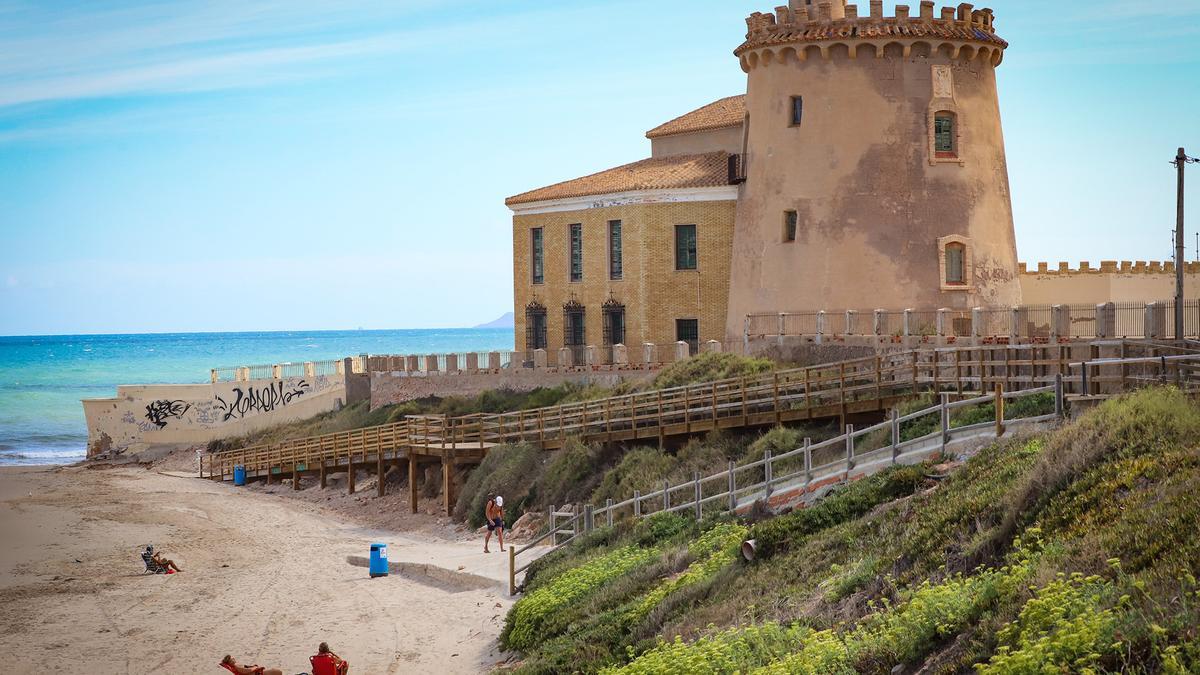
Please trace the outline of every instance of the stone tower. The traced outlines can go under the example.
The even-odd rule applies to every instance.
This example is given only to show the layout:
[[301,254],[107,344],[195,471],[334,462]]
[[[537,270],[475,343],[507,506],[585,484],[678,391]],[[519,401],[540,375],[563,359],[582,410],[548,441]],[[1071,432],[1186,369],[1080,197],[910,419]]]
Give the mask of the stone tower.
[[1016,249],[995,73],[1008,44],[995,34],[992,11],[965,3],[935,11],[934,2],[921,2],[916,11],[901,4],[887,17],[879,0],[870,0],[868,16],[843,0],[792,0],[792,4],[749,16],[747,40],[734,52],[748,76],[743,160],[734,234],[727,332],[739,336],[746,313],[815,309],[946,308],[1020,304]]

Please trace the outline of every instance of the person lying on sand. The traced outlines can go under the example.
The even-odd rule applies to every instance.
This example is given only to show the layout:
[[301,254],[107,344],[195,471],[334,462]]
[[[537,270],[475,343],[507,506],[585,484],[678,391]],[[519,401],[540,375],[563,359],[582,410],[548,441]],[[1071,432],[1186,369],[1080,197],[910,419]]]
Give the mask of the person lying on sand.
[[313,675],[345,675],[348,671],[348,662],[332,652],[326,642],[321,642],[318,649],[318,654],[309,659],[313,668]]
[[147,550],[151,555],[151,560],[152,560],[164,569],[173,570],[176,572],[182,572],[183,570],[177,566],[173,560],[167,559],[161,556],[162,555],[154,550],[152,545],[148,545]]
[[500,547],[500,551],[504,552],[504,521],[503,498],[500,496],[496,496],[489,499],[485,507],[485,517],[487,524],[488,531],[485,537],[484,553],[489,553],[488,545],[493,531],[496,531]]
[[226,655],[222,660],[220,665],[233,673],[240,675],[283,675],[281,670],[277,669],[268,669],[258,665],[245,666],[239,665],[232,655]]

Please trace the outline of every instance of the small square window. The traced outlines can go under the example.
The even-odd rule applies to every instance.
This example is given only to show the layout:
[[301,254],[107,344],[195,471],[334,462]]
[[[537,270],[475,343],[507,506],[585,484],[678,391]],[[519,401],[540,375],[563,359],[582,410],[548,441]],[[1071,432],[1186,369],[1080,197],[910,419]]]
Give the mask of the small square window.
[[790,109],[790,126],[800,126],[803,118],[803,100],[802,96],[792,96],[790,100],[791,104]]
[[793,210],[785,210],[784,215],[783,242],[794,242],[796,238],[798,219],[797,211]]

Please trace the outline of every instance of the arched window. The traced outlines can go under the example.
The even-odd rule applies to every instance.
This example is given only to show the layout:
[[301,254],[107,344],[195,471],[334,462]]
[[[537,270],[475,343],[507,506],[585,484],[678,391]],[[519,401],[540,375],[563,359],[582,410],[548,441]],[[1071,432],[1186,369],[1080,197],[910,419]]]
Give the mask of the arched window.
[[945,284],[950,285],[965,285],[966,247],[964,244],[956,242],[945,245]]
[[953,112],[942,111],[935,114],[933,131],[935,156],[940,159],[945,158],[954,158],[958,156],[958,142],[957,117]]

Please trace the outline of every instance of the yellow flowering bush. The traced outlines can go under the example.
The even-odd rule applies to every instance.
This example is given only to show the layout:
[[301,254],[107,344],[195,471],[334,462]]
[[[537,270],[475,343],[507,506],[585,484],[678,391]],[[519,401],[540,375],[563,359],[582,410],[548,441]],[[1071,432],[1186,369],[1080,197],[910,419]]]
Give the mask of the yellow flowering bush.
[[607,668],[600,671],[603,675],[719,675],[743,672],[795,650],[814,631],[798,624],[786,628],[773,621],[756,626],[730,629],[688,643],[677,635],[673,642],[660,641],[659,644],[624,666]]

